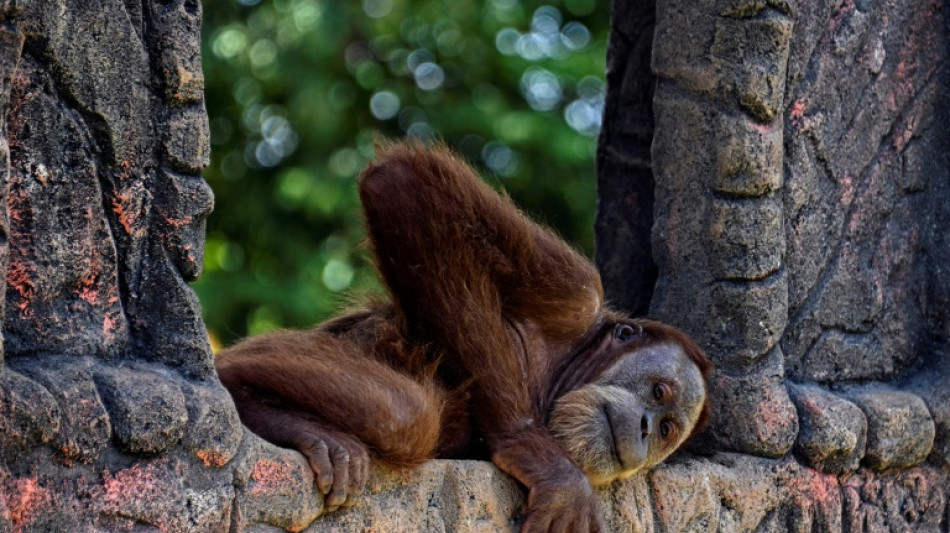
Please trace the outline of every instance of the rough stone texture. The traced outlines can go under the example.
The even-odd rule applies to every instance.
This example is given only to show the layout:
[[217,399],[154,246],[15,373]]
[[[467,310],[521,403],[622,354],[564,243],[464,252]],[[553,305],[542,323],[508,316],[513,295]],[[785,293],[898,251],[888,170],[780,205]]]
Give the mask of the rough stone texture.
[[836,474],[841,474],[857,470],[865,454],[867,442],[867,419],[859,407],[850,402],[816,386],[790,385],[789,392],[797,410],[801,428],[795,444],[794,451],[805,463],[822,472]]
[[[609,86],[605,107],[605,117],[622,117],[605,121],[600,136],[596,160],[599,190],[608,192],[600,194],[596,222],[596,262],[603,276],[606,292],[611,295],[611,304],[640,315],[647,314],[657,274],[657,270],[651,251],[651,229],[653,222],[653,183],[651,149],[654,126],[653,99],[655,79],[649,68],[653,44],[655,0],[612,1],[611,8],[613,38],[609,41],[607,81]],[[624,176],[621,181],[614,176]]]
[[[646,474],[639,475],[599,490],[609,531],[630,531],[640,533],[703,533],[947,531],[949,472],[935,467],[920,467],[884,475],[863,470],[845,479],[811,470],[790,459],[764,459],[745,455],[720,453],[708,458],[676,458]],[[397,533],[422,531],[515,532],[522,519],[524,500],[520,487],[487,463],[464,461],[435,461],[410,474],[376,470],[370,480],[370,496],[352,509],[327,515],[305,531],[314,532],[383,531]],[[263,527],[253,531],[272,531]]]
[[203,252],[204,222],[213,205],[211,192],[199,173],[207,163],[209,148],[199,49],[200,4],[195,0],[16,1],[0,2],[0,230],[0,267],[6,274],[6,291],[1,299],[4,363],[0,372],[0,531],[229,531],[244,488],[237,483],[251,448],[262,458],[292,454],[267,445],[242,446],[245,436],[229,396],[213,374],[213,362],[197,300],[185,282],[199,275]]
[[[680,325],[706,346],[718,365],[711,389],[715,416],[710,430],[667,464],[599,491],[611,532],[861,532],[950,530],[950,287],[948,137],[946,8],[937,3],[888,0],[829,0],[816,3],[779,0],[616,0],[610,50],[608,113],[598,155],[602,199],[598,222],[598,257],[612,301]],[[365,500],[354,509],[326,516],[310,470],[300,453],[271,446],[241,427],[230,398],[216,378],[197,302],[186,283],[201,274],[204,226],[214,198],[199,174],[210,157],[198,41],[202,6],[197,0],[0,0],[0,265],[8,283],[0,302],[0,532],[515,531],[524,518],[524,489],[489,463],[434,461],[412,472],[374,470]]]
[[935,427],[935,442],[930,458],[935,464],[939,464],[950,470],[950,387],[946,384],[950,383],[950,359],[933,353],[924,363],[932,371],[919,373],[908,382],[904,384],[904,389],[918,395],[925,403],[933,419]]
[[[880,469],[919,465],[927,454],[937,464],[947,464],[950,375],[946,371],[950,333],[950,249],[946,228],[950,226],[950,81],[947,3],[864,0],[789,1],[785,0],[673,0],[656,4],[651,71],[618,55],[609,58],[610,68],[641,68],[643,79],[655,78],[651,192],[652,244],[658,275],[648,314],[682,327],[704,346],[719,366],[712,388],[715,419],[703,442],[727,449],[771,456],[783,454],[794,440],[799,459],[826,472],[842,473],[854,470],[861,460]],[[603,271],[610,301],[632,302],[626,277],[639,271],[615,265]],[[600,198],[613,198],[633,180],[612,166],[599,167]],[[844,385],[880,390],[885,383],[893,393],[867,398],[831,393]],[[608,100],[626,101],[639,94],[628,84],[609,79]],[[607,112],[605,132],[623,131],[630,118]],[[622,150],[616,136],[602,136],[600,153]],[[783,390],[800,382],[793,407]],[[618,215],[614,204],[601,204],[612,219],[635,215]],[[628,40],[623,32],[615,41],[620,51]],[[640,5],[632,0],[618,0],[615,4]]]
[[[656,124],[653,147],[655,187],[653,250],[659,274],[649,314],[683,328],[702,344],[721,368],[711,389],[716,408],[712,440],[725,448],[773,456],[785,454],[791,447],[798,429],[797,414],[785,390],[783,365],[771,359],[785,351],[778,345],[788,320],[789,271],[787,263],[782,145],[785,133],[781,114],[794,22],[789,5],[765,2],[691,2],[676,0],[658,5],[652,69],[659,78],[654,101]],[[762,414],[752,422],[740,413]]]
[[414,471],[409,472],[376,470],[369,484],[370,495],[352,511],[334,513],[321,520],[308,530],[314,533],[326,531],[359,531],[361,527],[374,527],[378,530],[396,533],[412,533],[418,531],[457,531],[476,532],[515,531],[522,518],[519,511],[523,504],[523,490],[516,482],[489,463],[480,461],[433,461]]
[[725,420],[729,422],[708,433],[700,442],[711,441],[717,449],[743,451],[769,457],[782,457],[792,448],[799,430],[799,424],[795,407],[791,402],[782,378],[783,370],[780,350],[776,347],[760,367],[750,372],[739,375],[731,375],[721,369],[714,374],[709,393],[718,400],[712,404],[712,419],[716,421]]
[[934,423],[926,406],[921,398],[907,392],[892,390],[877,386],[847,390],[846,394],[848,398],[861,408],[868,420],[867,437],[867,448],[863,463],[877,470],[904,468],[920,464],[932,450],[935,433]]
[[789,324],[783,337],[792,378],[829,381],[845,379],[891,379],[928,351],[933,338],[947,338],[947,278],[944,271],[950,250],[944,238],[950,208],[947,153],[950,142],[946,101],[948,44],[946,27],[947,9],[936,2],[887,2],[829,3],[824,11],[808,10],[796,27],[795,49],[789,60],[789,82],[785,117],[788,146],[786,154],[789,270],[794,272],[789,285]]

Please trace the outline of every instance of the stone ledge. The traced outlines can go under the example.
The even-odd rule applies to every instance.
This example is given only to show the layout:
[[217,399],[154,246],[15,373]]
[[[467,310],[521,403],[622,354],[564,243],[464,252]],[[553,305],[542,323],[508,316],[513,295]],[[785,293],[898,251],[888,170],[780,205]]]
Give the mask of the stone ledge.
[[[701,531],[722,533],[796,531],[832,532],[851,531],[945,531],[950,515],[947,503],[950,486],[950,471],[930,466],[883,474],[866,470],[841,478],[807,468],[790,459],[773,460],[737,454],[718,454],[709,458],[681,457],[650,472],[615,484],[599,491],[610,531],[633,531],[639,533]],[[388,532],[397,533],[449,531],[468,532],[516,531],[523,518],[524,490],[489,463],[476,461],[433,461],[408,474],[375,470],[367,497],[354,508],[320,517],[305,532]],[[259,525],[246,531],[270,532],[280,530]]]
[[[246,432],[236,457],[225,466],[209,465],[181,447],[159,456],[133,456],[110,447],[94,463],[65,466],[48,446],[26,451],[0,465],[0,531],[31,532],[93,532],[134,531],[248,533],[300,532],[478,532],[517,531],[523,519],[526,490],[486,461],[432,461],[412,471],[375,468],[365,498],[353,508],[321,516],[322,503],[313,486],[313,476],[301,454],[275,447]],[[706,458],[681,454],[665,465],[599,490],[609,531],[673,533],[692,531],[735,533],[802,531],[824,532],[945,531],[950,521],[950,470],[929,464],[901,471],[877,472],[865,468],[849,475],[822,474],[789,458],[771,459],[721,452]]]

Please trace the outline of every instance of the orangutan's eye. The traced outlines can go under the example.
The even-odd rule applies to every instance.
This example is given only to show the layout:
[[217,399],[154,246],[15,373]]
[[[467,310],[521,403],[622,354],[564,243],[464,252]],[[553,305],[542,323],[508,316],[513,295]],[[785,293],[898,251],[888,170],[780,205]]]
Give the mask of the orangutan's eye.
[[675,427],[673,423],[668,420],[663,420],[665,421],[661,422],[660,429],[661,436],[665,439],[669,437],[675,431]]

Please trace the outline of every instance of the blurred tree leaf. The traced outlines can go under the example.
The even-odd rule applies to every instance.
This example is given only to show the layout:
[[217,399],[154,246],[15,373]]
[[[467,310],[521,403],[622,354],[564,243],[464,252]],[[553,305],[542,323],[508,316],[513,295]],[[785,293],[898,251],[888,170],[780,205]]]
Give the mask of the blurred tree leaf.
[[210,331],[227,345],[243,335],[280,327],[305,327],[322,320],[346,303],[349,293],[380,290],[362,242],[364,236],[354,178],[373,156],[375,140],[407,136],[442,140],[465,156],[490,182],[509,191],[517,203],[590,254],[595,194],[593,155],[603,107],[608,8],[607,0],[568,0],[544,3],[515,0],[494,0],[478,3],[437,0],[363,0],[359,3],[324,0],[205,0],[204,59],[213,148],[212,164],[205,175],[216,193],[216,210],[209,222],[205,273],[195,284]]

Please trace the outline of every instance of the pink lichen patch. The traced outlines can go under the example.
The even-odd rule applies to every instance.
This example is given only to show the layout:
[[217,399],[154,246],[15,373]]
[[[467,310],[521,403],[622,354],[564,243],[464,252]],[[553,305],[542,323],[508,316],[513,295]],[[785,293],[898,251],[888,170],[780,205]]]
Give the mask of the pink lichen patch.
[[251,478],[255,483],[251,490],[252,494],[258,495],[282,489],[291,488],[297,484],[297,478],[294,474],[296,469],[292,465],[266,458],[259,459],[253,469],[251,474]]
[[41,486],[36,478],[21,478],[0,487],[0,498],[5,504],[4,518],[13,524],[15,533],[29,529],[33,518],[42,507],[49,505],[51,499],[47,490]]
[[918,109],[914,112],[910,113],[905,120],[898,121],[894,126],[894,134],[892,144],[896,151],[903,152],[906,147],[917,131],[920,118]]
[[122,180],[126,180],[134,175],[133,166],[131,162],[127,159],[120,162],[119,166],[121,170],[118,173],[118,177]]
[[117,193],[115,198],[112,201],[112,209],[114,213],[118,215],[119,224],[121,225],[127,234],[132,235],[133,231],[132,227],[133,217],[127,213],[124,203],[130,200],[128,196]]
[[761,433],[766,434],[772,433],[777,428],[788,427],[792,425],[793,421],[789,414],[787,407],[787,399],[777,398],[775,393],[770,391],[757,406],[757,415],[758,427]]
[[79,279],[77,283],[78,287],[73,291],[79,298],[94,307],[99,306],[102,302],[99,291],[100,285],[100,275],[102,268],[102,258],[100,253],[94,248],[88,258],[88,268]]
[[835,33],[838,26],[847,14],[855,10],[856,6],[855,0],[844,0],[839,7],[830,20],[828,30],[833,34]]
[[789,112],[789,116],[792,123],[797,129],[802,130],[805,124],[804,116],[806,109],[806,105],[803,98],[800,98],[794,102]]
[[165,217],[165,220],[168,225],[174,228],[179,228],[187,225],[192,224],[193,217],[189,216],[185,216],[185,217],[178,219],[171,217]]
[[110,312],[104,313],[102,330],[105,338],[109,344],[115,340],[115,333],[118,321],[114,313]]
[[114,191],[111,201],[112,210],[118,217],[118,222],[126,234],[136,237],[143,237],[146,233],[146,222],[145,218],[146,200],[146,193],[142,184],[136,181],[131,181],[125,189]]
[[841,195],[841,202],[842,206],[847,207],[853,202],[856,189],[851,176],[846,174],[840,179]]
[[798,404],[811,418],[818,418],[822,416],[824,412],[820,405],[810,396],[805,395],[798,399]]
[[82,300],[89,304],[94,306],[98,305],[99,298],[99,294],[97,290],[95,290],[90,287],[84,287],[86,286],[80,288],[77,292],[78,297]]
[[35,292],[34,286],[31,274],[32,269],[23,262],[13,259],[10,263],[6,275],[7,286],[13,288],[21,300],[13,304],[25,315],[29,315],[28,308],[33,300]]
[[152,469],[139,463],[134,465],[129,468],[118,471],[114,475],[107,471],[103,473],[103,497],[105,502],[119,503],[124,502],[133,497],[143,497],[148,494],[155,494],[159,486]]
[[841,498],[841,487],[836,476],[829,474],[824,474],[807,468],[801,475],[791,478],[788,483],[793,492],[793,497],[801,503],[822,504],[832,504],[837,505]]
[[168,526],[178,518],[167,514],[168,501],[181,500],[182,487],[174,468],[163,460],[141,463],[137,463],[130,467],[113,473],[106,470],[102,475],[102,487],[96,489],[95,499],[106,514],[130,517],[163,531],[174,529]]
[[759,133],[760,135],[765,136],[771,134],[775,130],[776,126],[775,122],[765,124],[751,121],[746,125],[751,129]]
[[220,468],[226,464],[228,460],[225,454],[216,450],[199,450],[194,453],[204,463],[206,467]]

